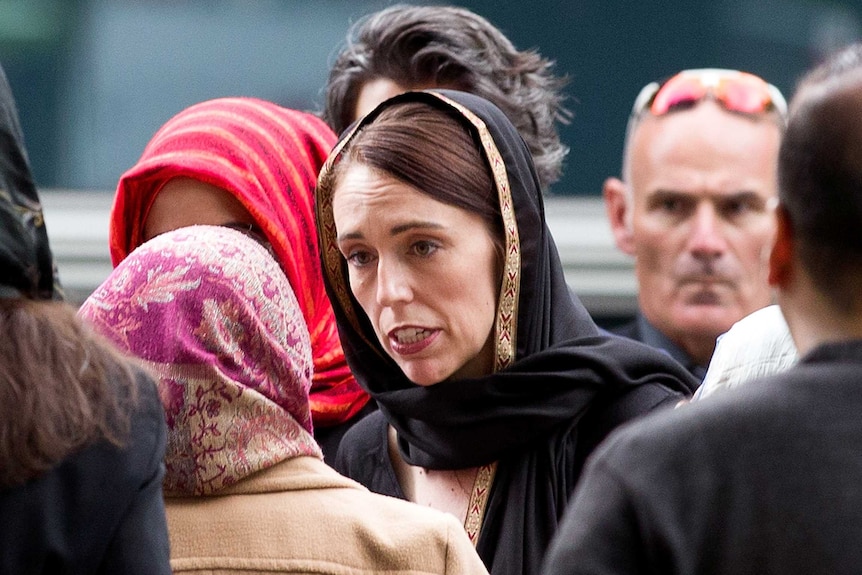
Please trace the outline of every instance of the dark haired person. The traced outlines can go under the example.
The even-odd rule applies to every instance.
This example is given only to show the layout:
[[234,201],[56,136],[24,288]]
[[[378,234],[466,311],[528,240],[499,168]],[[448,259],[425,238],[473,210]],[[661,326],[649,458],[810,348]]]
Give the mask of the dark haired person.
[[316,204],[324,276],[351,371],[381,407],[345,433],[336,462],[339,470],[375,491],[444,510],[461,520],[491,574],[538,574],[541,560],[587,456],[612,428],[649,411],[676,404],[694,389],[695,379],[669,356],[637,342],[601,334],[581,303],[568,292],[556,247],[544,219],[543,198],[530,152],[514,126],[495,105],[477,96],[457,91],[408,92],[383,102],[337,144],[320,174]]
[[532,50],[519,51],[506,36],[486,19],[466,9],[452,6],[414,6],[397,4],[361,18],[348,31],[346,42],[332,66],[325,92],[324,120],[339,134],[357,119],[389,97],[406,91],[430,88],[448,88],[472,93],[491,101],[504,112],[525,140],[534,158],[539,181],[545,192],[559,179],[568,147],[561,142],[557,129],[558,122],[567,122],[570,114],[564,107],[562,89],[566,80],[553,74],[553,63]]
[[61,299],[41,206],[31,174],[12,94],[4,73],[0,70],[0,333],[0,470],[0,573],[78,573],[169,574],[169,547],[162,492],[166,438],[164,415],[153,382],[78,321],[74,308]]
[[775,230],[771,206],[776,194],[775,166],[787,106],[780,92],[761,78],[738,70],[697,69],[681,71],[664,82],[652,82],[643,88],[634,102],[626,132],[621,179],[608,177],[603,189],[609,222],[619,250],[634,257],[639,309],[636,319],[611,331],[667,351],[702,380],[718,337],[746,315],[771,303],[771,293],[766,278],[766,255]]
[[779,198],[776,240],[769,259],[769,279],[800,355],[800,362],[786,371],[658,417],[647,417],[608,439],[592,457],[549,555],[545,571],[548,575],[615,573],[712,574],[856,574],[862,564],[862,457],[862,293],[862,186],[862,66],[836,66],[832,59],[803,80],[795,95],[778,159]]

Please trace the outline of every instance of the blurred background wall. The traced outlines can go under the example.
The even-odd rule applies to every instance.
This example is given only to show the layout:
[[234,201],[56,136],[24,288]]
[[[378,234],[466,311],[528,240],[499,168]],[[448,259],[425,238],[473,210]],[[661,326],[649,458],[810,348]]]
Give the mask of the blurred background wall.
[[[46,201],[75,216],[55,224],[64,245],[54,248],[72,255],[102,242],[101,222],[119,175],[135,162],[152,133],[172,115],[195,102],[220,96],[243,95],[266,98],[286,106],[315,111],[321,109],[328,69],[351,21],[393,2],[380,0],[3,0],[0,4],[0,57],[17,99],[36,181],[42,189],[61,190]],[[629,262],[613,250],[597,196],[605,176],[618,174],[624,127],[632,101],[642,85],[688,67],[728,67],[748,70],[765,77],[789,95],[801,73],[828,52],[862,37],[862,1],[768,0],[655,1],[465,0],[457,3],[492,20],[520,49],[534,48],[555,61],[558,73],[569,76],[568,103],[575,117],[561,132],[571,151],[562,180],[552,188],[556,217],[553,230],[574,268],[569,272],[576,289],[600,315],[617,316],[630,312],[634,298]],[[99,231],[84,242],[75,219],[95,224]],[[85,190],[86,196],[60,197],[69,190]],[[75,288],[86,290],[91,278]]]

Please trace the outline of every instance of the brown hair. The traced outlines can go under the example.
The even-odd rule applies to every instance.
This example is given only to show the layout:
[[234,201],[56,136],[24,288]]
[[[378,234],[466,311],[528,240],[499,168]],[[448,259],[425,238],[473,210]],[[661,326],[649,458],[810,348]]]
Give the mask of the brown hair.
[[563,105],[562,89],[568,79],[552,74],[553,62],[543,58],[536,51],[518,51],[502,32],[485,19],[466,9],[450,6],[421,6],[395,5],[358,20],[349,30],[346,43],[332,66],[326,88],[324,120],[339,134],[352,123],[359,92],[366,83],[379,78],[389,79],[408,89],[431,87],[456,89],[478,95],[497,105],[514,124],[532,153],[541,184],[545,189],[559,179],[568,149],[560,140],[556,123],[567,123],[571,115]]
[[347,143],[327,182],[321,183],[334,191],[341,175],[351,163],[360,163],[386,173],[443,203],[455,206],[479,215],[487,224],[499,253],[503,253],[504,238],[498,194],[487,162],[480,153],[478,138],[473,136],[462,123],[448,112],[425,103],[406,102],[391,105],[385,109]]
[[53,467],[68,456],[95,441],[102,439],[121,447],[129,434],[131,409],[137,401],[135,372],[130,363],[86,327],[76,316],[73,307],[63,302],[17,299],[0,299],[0,330],[4,335],[0,350],[0,488],[18,485]]

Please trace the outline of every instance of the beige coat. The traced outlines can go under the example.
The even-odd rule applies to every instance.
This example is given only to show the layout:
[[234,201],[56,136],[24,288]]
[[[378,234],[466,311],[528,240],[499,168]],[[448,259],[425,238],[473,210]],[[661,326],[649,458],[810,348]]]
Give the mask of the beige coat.
[[208,575],[236,573],[388,574],[487,574],[486,570],[458,521],[452,516],[408,502],[372,493],[357,483],[340,475],[320,461],[310,456],[288,460],[244,480],[211,496],[165,498],[171,547],[171,565],[175,573]]

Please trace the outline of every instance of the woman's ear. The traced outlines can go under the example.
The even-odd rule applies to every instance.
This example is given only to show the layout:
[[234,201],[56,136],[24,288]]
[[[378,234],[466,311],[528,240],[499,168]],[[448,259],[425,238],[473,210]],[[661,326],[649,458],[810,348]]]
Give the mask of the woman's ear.
[[776,236],[770,256],[768,281],[771,286],[777,288],[785,288],[792,279],[793,265],[793,236],[790,218],[785,208],[780,205],[776,208]]
[[634,255],[634,244],[632,226],[632,213],[633,207],[630,203],[631,195],[625,183],[619,179],[611,177],[606,179],[603,186],[603,194],[609,225],[614,236],[617,247],[626,254]]

